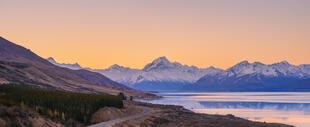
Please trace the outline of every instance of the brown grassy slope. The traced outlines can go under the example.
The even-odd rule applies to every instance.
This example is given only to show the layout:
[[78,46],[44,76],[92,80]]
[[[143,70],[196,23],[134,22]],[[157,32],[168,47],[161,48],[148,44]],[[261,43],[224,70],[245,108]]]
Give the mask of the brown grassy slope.
[[39,115],[40,114],[28,110],[28,111],[23,110],[17,107],[9,107],[1,106],[0,104],[0,127],[44,127],[42,126],[49,127],[65,127],[62,124],[54,122],[49,119],[43,117]]
[[140,91],[132,90],[125,86],[115,82],[104,76],[100,74],[84,70],[72,70],[65,68],[58,67],[50,63],[29,50],[21,46],[15,44],[5,39],[0,37],[0,83],[6,83],[8,82],[35,86],[43,88],[55,89],[69,91],[91,93],[109,94],[116,95],[120,92],[124,93],[128,96],[134,96],[138,97],[147,96],[154,97],[154,95]]

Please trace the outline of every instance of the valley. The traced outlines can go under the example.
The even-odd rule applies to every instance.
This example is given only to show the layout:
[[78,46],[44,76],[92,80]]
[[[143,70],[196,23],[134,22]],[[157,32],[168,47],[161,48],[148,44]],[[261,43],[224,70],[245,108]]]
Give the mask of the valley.
[[[1,106],[0,110],[2,114],[0,118],[0,124],[4,126],[38,126],[45,125],[58,127],[67,126],[72,126],[77,127],[89,125],[94,125],[104,122],[103,125],[122,126],[160,126],[158,127],[191,126],[199,127],[205,126],[224,127],[228,124],[244,127],[251,126],[255,127],[266,126],[285,127],[290,125],[255,122],[236,117],[232,115],[217,115],[199,114],[186,109],[181,106],[152,104],[148,103],[132,101],[138,99],[160,99],[161,97],[149,92],[145,92],[140,90],[136,90],[129,85],[123,85],[110,79],[99,72],[89,69],[70,69],[71,64],[58,64],[53,62],[51,58],[47,61],[24,47],[15,44],[3,38],[0,38],[0,56],[1,96],[0,100]],[[172,63],[164,57],[160,57],[149,64],[142,70],[132,70],[127,68],[128,72],[137,72],[142,73],[150,78],[150,82],[141,76],[137,77],[143,82],[148,82],[145,84],[152,84],[158,88],[158,83],[179,85],[181,81],[184,86],[189,83],[193,83],[206,73],[213,75],[225,72],[222,70],[214,68],[199,69],[193,66],[182,65],[176,62]],[[113,73],[116,68],[118,73],[123,73],[121,67],[115,65],[106,71]],[[76,63],[74,67],[80,67]],[[181,87],[171,88],[174,90]],[[182,75],[172,75],[178,73]],[[119,78],[124,78],[120,74]],[[149,89],[155,90],[151,86]],[[143,86],[141,89],[145,90]],[[188,77],[181,80],[184,77]]]

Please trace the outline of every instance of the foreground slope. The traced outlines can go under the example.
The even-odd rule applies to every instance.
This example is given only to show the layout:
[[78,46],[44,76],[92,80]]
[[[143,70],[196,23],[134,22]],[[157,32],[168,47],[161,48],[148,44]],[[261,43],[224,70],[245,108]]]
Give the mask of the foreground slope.
[[126,95],[133,96],[153,96],[153,95],[139,91],[132,90],[125,86],[113,81],[106,77],[98,73],[88,71],[84,70],[73,70],[66,68],[59,67],[54,65],[30,51],[30,50],[23,47],[15,44],[1,37],[0,38],[0,83],[14,83],[30,85],[37,86],[37,87],[54,89],[70,91],[91,93],[112,94],[116,95],[120,92],[124,92]]

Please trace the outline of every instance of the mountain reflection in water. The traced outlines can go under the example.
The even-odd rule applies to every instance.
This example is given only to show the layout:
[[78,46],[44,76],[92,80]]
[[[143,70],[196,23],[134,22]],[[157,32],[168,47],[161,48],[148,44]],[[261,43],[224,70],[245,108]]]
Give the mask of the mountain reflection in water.
[[298,127],[310,127],[310,92],[235,92],[227,93],[223,92],[217,93],[190,93],[174,92],[169,93],[158,93],[158,95],[165,97],[158,100],[144,100],[147,102],[159,104],[164,104],[181,105],[188,109],[199,113],[218,114],[224,114],[222,115],[230,114],[247,119],[255,121],[268,122],[275,122],[288,124],[297,126]]

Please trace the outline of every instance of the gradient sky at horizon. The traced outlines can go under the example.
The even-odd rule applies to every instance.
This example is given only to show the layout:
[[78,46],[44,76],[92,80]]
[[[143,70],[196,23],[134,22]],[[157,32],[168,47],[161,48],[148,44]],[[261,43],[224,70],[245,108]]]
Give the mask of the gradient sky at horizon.
[[227,68],[245,59],[251,62],[258,61],[269,64],[285,60],[293,64],[310,64],[310,1],[304,0],[48,0],[0,0],[0,36],[20,45],[30,49],[44,58],[53,57],[59,62],[70,63],[77,62],[85,67],[104,68],[117,64],[134,68],[141,68],[159,56],[165,56],[170,60],[200,67],[214,66],[220,68]]

